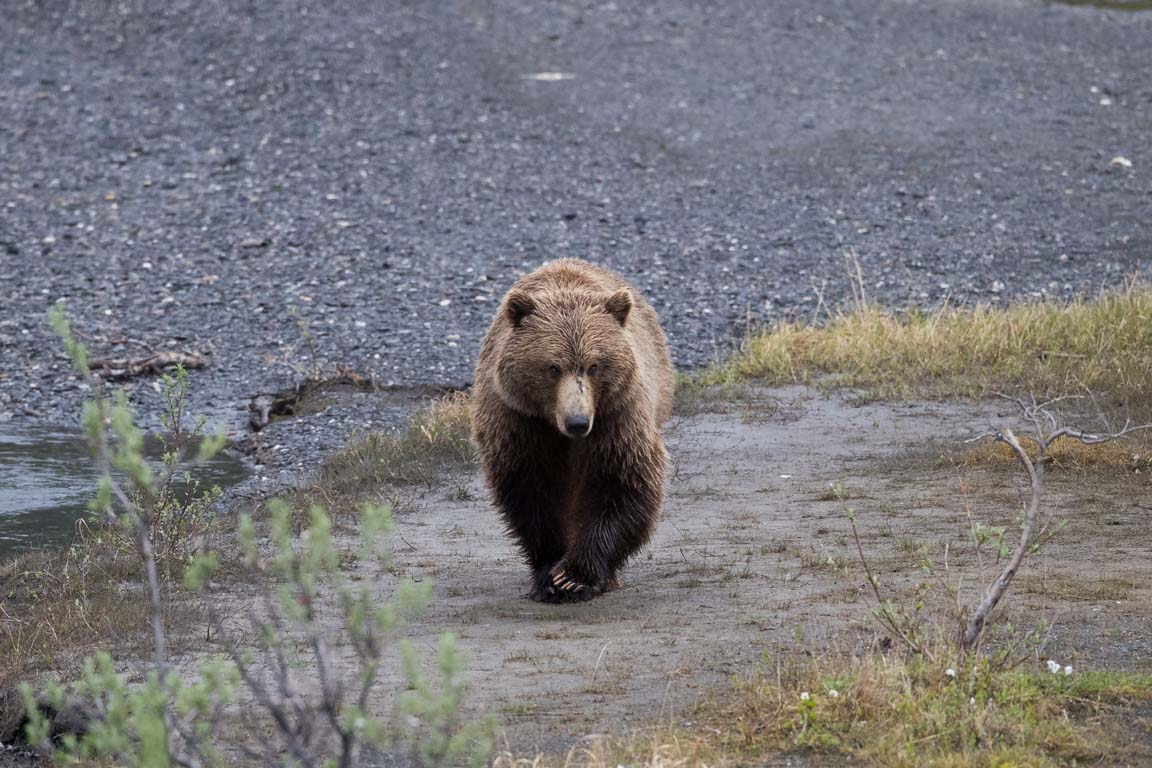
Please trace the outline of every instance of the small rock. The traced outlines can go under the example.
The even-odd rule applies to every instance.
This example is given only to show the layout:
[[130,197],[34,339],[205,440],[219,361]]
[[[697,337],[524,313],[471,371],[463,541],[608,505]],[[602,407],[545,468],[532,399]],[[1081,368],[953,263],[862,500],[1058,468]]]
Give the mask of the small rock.
[[239,244],[241,248],[260,248],[265,247],[270,244],[270,240],[267,238],[256,238],[247,238],[243,240]]
[[568,73],[558,72],[538,72],[524,75],[525,79],[543,82],[556,82],[566,80],[573,79],[574,75]]

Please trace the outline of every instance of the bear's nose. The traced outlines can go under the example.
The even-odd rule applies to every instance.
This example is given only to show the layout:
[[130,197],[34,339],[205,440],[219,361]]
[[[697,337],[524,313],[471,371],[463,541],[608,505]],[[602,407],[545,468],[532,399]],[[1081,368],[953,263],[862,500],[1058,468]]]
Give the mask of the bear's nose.
[[564,423],[566,432],[570,435],[575,436],[584,436],[589,432],[590,421],[587,416],[566,416]]

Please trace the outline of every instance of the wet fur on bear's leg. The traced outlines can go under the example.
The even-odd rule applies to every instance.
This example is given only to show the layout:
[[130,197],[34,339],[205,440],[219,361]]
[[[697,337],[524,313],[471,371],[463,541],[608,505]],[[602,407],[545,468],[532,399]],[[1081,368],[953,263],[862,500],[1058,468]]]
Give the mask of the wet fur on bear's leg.
[[586,586],[588,590],[574,589],[569,591],[586,599],[611,591],[618,585],[617,574],[626,561],[648,541],[662,500],[663,461],[651,466],[645,466],[644,456],[664,457],[663,443],[659,443],[643,456],[629,455],[617,449],[613,449],[612,461],[599,462],[600,466],[614,468],[602,470],[589,479],[581,499],[585,520],[577,538],[571,542],[561,569],[562,578],[567,583]]
[[531,590],[526,597],[540,601],[548,601],[551,595],[549,570],[564,556],[563,530],[554,504],[557,497],[555,473],[525,457],[519,461],[515,471],[491,475],[491,483],[498,508],[508,530],[515,540],[533,574]]

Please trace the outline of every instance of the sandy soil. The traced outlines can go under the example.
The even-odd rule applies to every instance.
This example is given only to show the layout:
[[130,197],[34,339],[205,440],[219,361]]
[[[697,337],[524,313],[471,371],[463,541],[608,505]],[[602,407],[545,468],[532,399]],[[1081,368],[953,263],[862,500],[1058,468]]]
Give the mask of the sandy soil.
[[[859,647],[877,639],[869,615],[872,604],[840,501],[829,499],[829,483],[841,482],[854,505],[868,560],[886,587],[907,594],[924,579],[919,561],[930,555],[945,583],[966,585],[961,594],[974,601],[978,574],[965,509],[987,524],[1012,526],[1028,490],[1016,469],[958,469],[945,457],[962,439],[1013,420],[1004,405],[892,404],[857,405],[792,389],[747,394],[725,413],[699,413],[671,424],[667,436],[674,463],[662,522],[652,543],[626,570],[623,589],[585,606],[548,606],[523,599],[528,577],[483,495],[479,476],[466,475],[400,511],[395,565],[409,576],[436,581],[434,603],[410,635],[430,647],[443,629],[455,632],[468,652],[473,683],[470,707],[499,714],[509,747],[518,752],[565,750],[587,736],[691,718],[691,705],[768,658]],[[1017,627],[1053,623],[1041,656],[1082,667],[1100,666],[1152,670],[1150,578],[1147,477],[1099,480],[1059,473],[1051,476],[1050,510],[1069,525],[1022,573],[1009,603],[1008,616]]]

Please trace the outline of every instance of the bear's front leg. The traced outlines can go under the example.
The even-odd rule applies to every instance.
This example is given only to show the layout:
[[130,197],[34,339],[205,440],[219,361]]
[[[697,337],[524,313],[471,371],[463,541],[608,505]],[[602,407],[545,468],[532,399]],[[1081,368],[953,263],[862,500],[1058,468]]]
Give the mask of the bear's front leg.
[[663,484],[663,446],[659,445],[646,456],[616,456],[587,483],[582,501],[584,520],[579,534],[562,559],[550,569],[551,585],[561,600],[575,602],[588,600],[616,588],[616,572],[649,538],[661,507]]
[[489,473],[489,481],[494,493],[501,516],[520,549],[523,556],[532,571],[532,587],[527,596],[534,600],[548,602],[559,601],[552,586],[549,571],[564,554],[564,540],[555,509],[559,492],[556,481],[551,474],[531,460],[524,459],[511,466],[503,466]]

